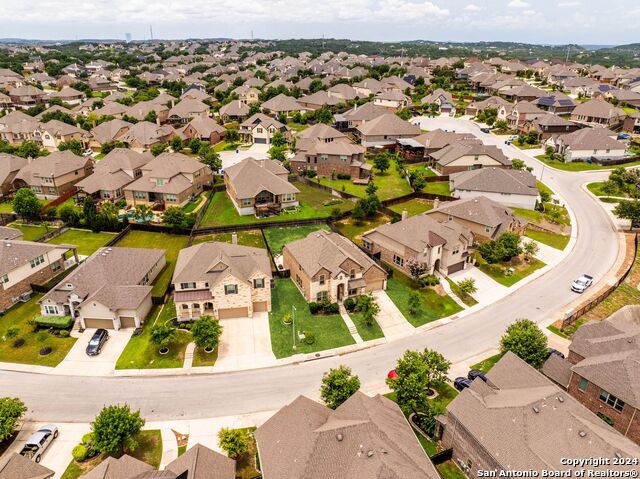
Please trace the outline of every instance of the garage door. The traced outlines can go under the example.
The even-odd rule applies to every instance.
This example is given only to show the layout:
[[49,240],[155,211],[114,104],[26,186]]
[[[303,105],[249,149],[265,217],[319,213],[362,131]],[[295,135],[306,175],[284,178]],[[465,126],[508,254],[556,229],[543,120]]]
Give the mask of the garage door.
[[262,144],[266,144],[267,143],[267,139],[265,138],[254,138],[254,143]]
[[136,326],[134,317],[120,317],[121,325],[122,328],[135,328]]
[[90,318],[85,318],[85,328],[97,328],[110,329],[114,329],[113,320],[108,319]]
[[256,312],[264,312],[268,311],[268,304],[267,300],[262,302],[254,302],[253,305],[253,310]]
[[218,311],[218,315],[219,319],[229,319],[243,317],[248,317],[248,308],[243,307],[241,308],[233,308],[221,309]]
[[366,291],[375,291],[382,290],[384,285],[384,280],[379,280],[377,281],[373,281],[368,283],[366,287]]
[[455,272],[460,271],[464,269],[465,261],[463,261],[456,264],[452,265],[449,266],[447,272],[448,270],[448,274],[451,274]]

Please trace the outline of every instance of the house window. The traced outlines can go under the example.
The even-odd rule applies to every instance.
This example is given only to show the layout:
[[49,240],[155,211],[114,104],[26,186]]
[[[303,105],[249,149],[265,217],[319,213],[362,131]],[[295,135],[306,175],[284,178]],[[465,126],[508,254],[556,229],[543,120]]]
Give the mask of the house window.
[[134,191],[134,198],[139,199],[146,199],[146,192],[138,191]]
[[585,391],[588,384],[588,382],[585,378],[581,378],[579,382],[578,387],[579,390],[584,392]]
[[346,163],[348,160],[347,156],[340,156],[340,161],[343,161],[341,162]]
[[58,311],[57,306],[53,305],[46,305],[44,306],[45,314],[50,315],[57,315],[58,313]]
[[61,269],[61,266],[60,261],[57,261],[51,264],[51,270],[55,272]]
[[106,199],[110,198],[110,192],[105,190],[103,190],[102,193],[102,197]]
[[264,130],[263,129],[259,127],[259,128],[256,129],[256,132],[260,134],[263,133]]
[[372,243],[368,241],[363,239],[362,244],[363,244],[363,248],[370,251],[372,250]]
[[618,411],[622,411],[624,407],[624,402],[619,399],[615,396],[612,395],[608,392],[604,390],[601,390],[599,399],[603,402],[612,407]]
[[317,293],[316,298],[318,302],[323,301],[327,299],[327,291],[321,291]]
[[459,245],[455,245],[454,250],[453,248],[452,254],[458,254],[460,250],[460,246]]
[[398,266],[403,267],[404,263],[404,259],[402,257],[395,254],[394,253],[393,260],[394,264],[395,264]]
[[356,273],[355,269],[351,269],[350,272],[350,279],[354,279],[356,274]]
[[41,187],[37,185],[34,185],[30,188],[36,193],[41,193],[42,191]]
[[196,283],[194,282],[185,282],[187,283],[182,283],[181,282],[180,287],[182,290],[187,289],[195,289],[196,287]]
[[348,290],[348,296],[353,296],[358,294],[358,290],[354,288]]
[[320,285],[324,285],[325,283],[325,275],[320,275],[319,278],[319,283]]
[[34,268],[44,262],[44,259],[42,255],[41,255],[31,260],[30,263],[32,268]]
[[161,186],[165,184],[166,182],[167,181],[163,178],[157,178],[155,182],[157,186]]
[[189,307],[188,304],[183,304],[182,307],[183,310],[188,310]]
[[230,295],[239,293],[238,292],[238,288],[236,284],[228,284],[230,285],[225,285],[225,295]]
[[296,274],[296,284],[301,288],[303,287],[301,279],[299,276],[299,275]]
[[4,283],[8,283],[9,282],[9,278],[7,274],[5,274],[0,278],[0,282]]
[[144,277],[142,281],[141,280],[141,285],[145,285],[148,284],[149,280],[149,274],[147,273]]
[[252,202],[252,199],[242,199],[241,202],[241,206],[243,207],[247,207],[251,206]]
[[264,278],[257,278],[253,280],[253,287],[256,289],[261,289],[265,287],[265,282]]
[[166,200],[170,202],[176,202],[177,200],[177,195],[171,194],[166,194],[165,197]]
[[282,201],[288,202],[290,201],[294,201],[295,199],[295,194],[291,193],[287,194],[282,195]]
[[490,228],[489,226],[485,226],[485,227],[484,229],[486,233],[489,233],[490,232]]

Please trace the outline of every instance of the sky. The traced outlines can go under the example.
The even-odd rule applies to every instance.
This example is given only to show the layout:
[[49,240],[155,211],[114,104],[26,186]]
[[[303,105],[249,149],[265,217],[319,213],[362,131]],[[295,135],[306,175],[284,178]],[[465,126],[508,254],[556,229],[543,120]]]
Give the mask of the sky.
[[0,0],[0,38],[16,38],[62,40],[89,38],[124,39],[127,32],[136,40],[149,39],[151,24],[154,38],[174,39],[189,38],[250,38],[252,33],[255,38],[281,39],[294,38],[346,38],[357,40],[392,41],[420,39],[438,41],[513,41],[544,44],[622,44],[640,41],[638,30],[633,28],[640,20],[640,0],[502,0],[81,0]]

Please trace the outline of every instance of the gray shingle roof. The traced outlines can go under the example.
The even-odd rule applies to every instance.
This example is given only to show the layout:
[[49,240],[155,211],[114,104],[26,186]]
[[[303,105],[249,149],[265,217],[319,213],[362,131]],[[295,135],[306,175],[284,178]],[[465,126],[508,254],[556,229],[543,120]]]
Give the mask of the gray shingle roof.
[[450,175],[450,181],[454,189],[462,189],[477,192],[484,192],[507,193],[537,197],[539,193],[537,187],[536,178],[530,172],[523,170],[521,171],[498,168],[483,168],[479,169],[455,173]]
[[24,457],[15,452],[4,454],[0,459],[0,479],[48,479],[54,476],[54,471],[51,470]]

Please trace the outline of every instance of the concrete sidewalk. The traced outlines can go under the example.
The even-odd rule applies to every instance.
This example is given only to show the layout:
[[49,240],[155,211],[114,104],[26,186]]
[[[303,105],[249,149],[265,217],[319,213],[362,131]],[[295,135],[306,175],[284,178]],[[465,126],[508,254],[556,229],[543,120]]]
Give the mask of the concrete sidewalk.
[[449,275],[450,279],[457,283],[465,279],[474,279],[477,290],[472,296],[479,304],[483,305],[490,304],[501,299],[511,293],[511,289],[496,282],[492,278],[485,274],[478,268],[470,264],[467,269],[456,272]]

